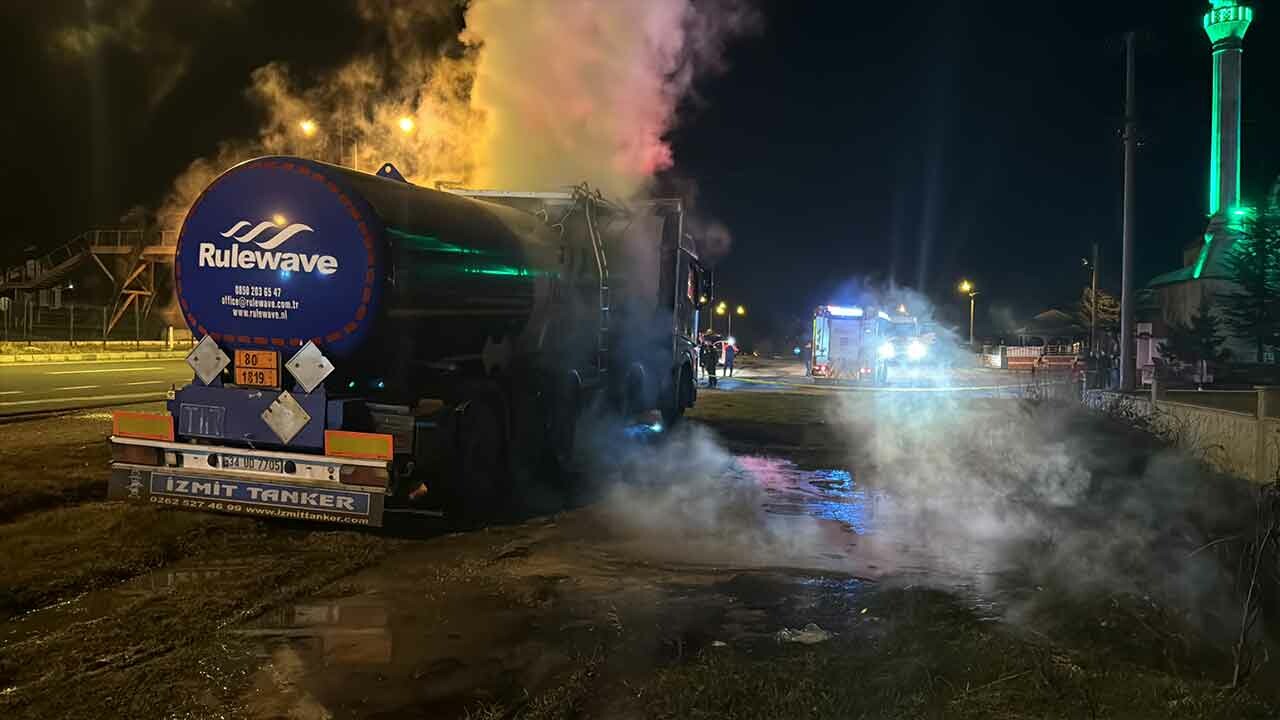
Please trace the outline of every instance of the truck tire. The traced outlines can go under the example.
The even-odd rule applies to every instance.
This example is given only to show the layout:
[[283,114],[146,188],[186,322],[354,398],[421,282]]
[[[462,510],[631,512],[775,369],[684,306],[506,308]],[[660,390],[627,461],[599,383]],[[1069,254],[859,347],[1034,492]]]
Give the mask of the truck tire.
[[640,363],[633,363],[628,369],[623,382],[620,412],[623,418],[628,420],[641,413],[653,408],[646,400],[646,385],[647,381],[645,369]]
[[677,424],[682,418],[686,409],[692,405],[694,389],[692,375],[687,365],[681,365],[676,371],[672,386],[664,395],[661,411],[664,425],[669,428]]

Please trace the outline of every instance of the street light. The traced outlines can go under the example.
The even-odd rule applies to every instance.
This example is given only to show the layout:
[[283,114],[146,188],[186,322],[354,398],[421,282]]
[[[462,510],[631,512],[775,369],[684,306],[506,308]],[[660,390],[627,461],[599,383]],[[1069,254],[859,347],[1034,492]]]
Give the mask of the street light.
[[716,307],[715,312],[718,315],[727,316],[728,322],[727,335],[732,336],[732,319],[735,314],[743,318],[746,314],[746,308],[742,305],[737,305],[734,311],[730,313],[728,304],[722,300]]
[[972,349],[974,342],[974,320],[975,298],[978,293],[971,282],[966,279],[961,281],[958,287],[959,292],[963,294],[967,294],[970,300],[969,343]]
[[[345,121],[340,121],[337,132],[339,143],[339,156],[337,164],[341,165],[345,160],[348,135]],[[301,121],[298,126],[304,136],[309,139],[315,136],[320,130],[319,125],[312,119],[308,118]],[[358,170],[358,138],[353,131],[350,137],[352,149],[351,158],[351,165],[352,169]]]

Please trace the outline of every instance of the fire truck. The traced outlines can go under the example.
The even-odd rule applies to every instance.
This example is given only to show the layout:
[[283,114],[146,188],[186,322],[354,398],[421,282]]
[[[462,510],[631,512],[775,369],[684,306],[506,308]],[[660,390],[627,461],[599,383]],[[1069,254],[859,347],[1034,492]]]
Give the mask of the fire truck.
[[830,305],[818,306],[814,313],[810,357],[810,376],[817,382],[887,383],[891,368],[910,368],[921,367],[929,363],[935,336],[927,324],[923,324],[901,304],[893,312],[877,307]]

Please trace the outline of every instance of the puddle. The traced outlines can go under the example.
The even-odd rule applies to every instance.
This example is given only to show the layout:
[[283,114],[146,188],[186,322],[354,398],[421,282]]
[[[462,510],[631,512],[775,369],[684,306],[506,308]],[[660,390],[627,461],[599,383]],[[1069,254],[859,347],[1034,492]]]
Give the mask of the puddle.
[[110,617],[122,608],[150,597],[170,593],[178,589],[211,583],[220,577],[253,571],[254,567],[252,561],[238,560],[221,562],[178,563],[173,566],[141,575],[114,587],[89,592],[61,602],[25,613],[0,624],[0,647],[27,641],[76,623],[93,623]]

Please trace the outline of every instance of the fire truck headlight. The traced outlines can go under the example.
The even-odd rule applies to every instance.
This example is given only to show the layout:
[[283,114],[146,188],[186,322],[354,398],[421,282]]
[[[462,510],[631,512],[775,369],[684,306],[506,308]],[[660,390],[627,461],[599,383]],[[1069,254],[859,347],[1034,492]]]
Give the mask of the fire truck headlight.
[[882,359],[890,359],[894,358],[896,354],[896,350],[892,342],[884,342],[878,349],[878,356]]
[[907,348],[907,357],[911,360],[919,360],[925,357],[927,353],[927,347],[921,342],[917,340],[911,342]]

